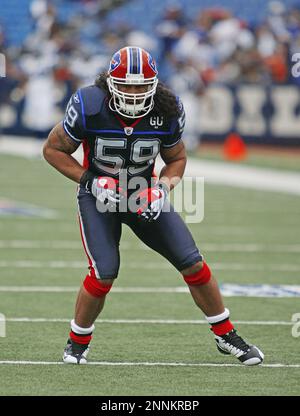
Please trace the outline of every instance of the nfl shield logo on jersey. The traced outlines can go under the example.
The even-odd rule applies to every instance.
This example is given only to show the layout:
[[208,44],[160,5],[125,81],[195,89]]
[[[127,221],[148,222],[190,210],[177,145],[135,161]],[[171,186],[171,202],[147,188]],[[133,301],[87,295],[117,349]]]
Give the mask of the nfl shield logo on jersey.
[[133,128],[131,127],[124,127],[124,131],[127,136],[131,135],[133,132]]

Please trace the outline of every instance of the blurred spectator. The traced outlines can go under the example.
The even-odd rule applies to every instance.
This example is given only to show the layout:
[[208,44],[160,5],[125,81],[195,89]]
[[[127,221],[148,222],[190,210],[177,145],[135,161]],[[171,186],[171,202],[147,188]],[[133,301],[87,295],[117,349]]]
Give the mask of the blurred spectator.
[[161,19],[156,26],[156,33],[161,43],[161,51],[160,60],[162,60],[169,55],[173,48],[182,36],[185,30],[185,26],[187,25],[187,19],[184,14],[183,10],[179,4],[174,3],[165,9],[164,14]]
[[288,58],[288,50],[287,45],[283,44],[284,43],[280,43],[276,45],[274,53],[265,58],[265,63],[267,70],[270,74],[272,81],[278,83],[283,83],[287,81],[288,77],[288,64],[287,66]]
[[35,136],[43,138],[53,126],[57,120],[56,107],[56,91],[54,79],[46,74],[40,74],[34,77],[30,77],[26,86],[26,93],[23,117],[23,122],[26,127],[33,132]]
[[204,91],[204,83],[200,76],[199,72],[185,61],[179,61],[176,63],[177,69],[174,74],[169,80],[169,85],[180,97],[184,106],[186,115],[185,132],[185,145],[188,150],[193,150],[199,145],[201,136],[201,97]]
[[267,19],[267,24],[270,29],[275,36],[283,41],[289,39],[289,34],[287,26],[287,21],[288,17],[286,8],[283,2],[275,0],[277,1],[270,1],[268,5],[269,13]]
[[255,35],[256,35],[257,43],[257,48],[259,53],[263,58],[266,57],[273,55],[275,51],[277,42],[276,38],[271,29],[268,25],[264,24],[257,28]]

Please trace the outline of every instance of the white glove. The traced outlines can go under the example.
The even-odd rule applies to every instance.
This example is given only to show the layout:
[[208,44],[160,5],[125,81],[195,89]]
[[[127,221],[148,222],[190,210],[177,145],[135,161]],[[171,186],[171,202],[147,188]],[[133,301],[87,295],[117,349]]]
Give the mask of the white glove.
[[109,208],[115,207],[121,200],[124,196],[122,192],[121,188],[119,188],[119,181],[113,178],[109,177],[103,177],[99,177],[94,179],[92,183],[91,190],[92,193],[95,198]]

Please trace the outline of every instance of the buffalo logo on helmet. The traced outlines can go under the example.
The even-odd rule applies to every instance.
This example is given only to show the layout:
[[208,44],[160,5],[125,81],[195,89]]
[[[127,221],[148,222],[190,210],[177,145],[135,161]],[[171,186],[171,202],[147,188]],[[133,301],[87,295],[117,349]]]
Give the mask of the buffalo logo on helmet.
[[157,74],[158,73],[155,60],[154,59],[149,53],[148,56],[148,61],[149,65],[153,71]]
[[109,72],[113,71],[120,65],[121,61],[121,56],[120,51],[119,51],[115,53],[112,58],[110,64]]

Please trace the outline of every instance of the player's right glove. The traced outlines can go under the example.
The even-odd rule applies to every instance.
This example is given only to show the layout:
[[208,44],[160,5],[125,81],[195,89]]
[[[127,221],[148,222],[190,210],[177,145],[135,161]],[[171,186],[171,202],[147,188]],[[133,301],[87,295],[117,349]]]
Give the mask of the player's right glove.
[[121,187],[119,187],[119,180],[109,177],[105,177],[101,176],[97,177],[90,172],[86,171],[80,180],[80,184],[84,186],[86,190],[92,193],[94,197],[108,208],[113,208],[125,197],[125,193]]
[[108,207],[115,207],[121,200],[124,197],[121,192],[123,191],[118,186],[119,181],[113,178],[109,177],[98,177],[93,180],[91,190],[92,194],[94,195],[96,199]]

